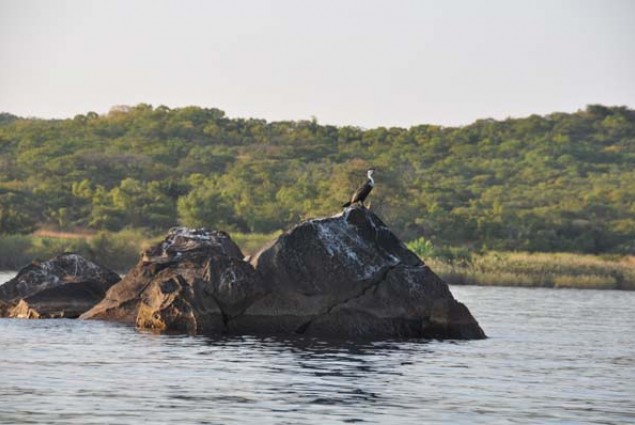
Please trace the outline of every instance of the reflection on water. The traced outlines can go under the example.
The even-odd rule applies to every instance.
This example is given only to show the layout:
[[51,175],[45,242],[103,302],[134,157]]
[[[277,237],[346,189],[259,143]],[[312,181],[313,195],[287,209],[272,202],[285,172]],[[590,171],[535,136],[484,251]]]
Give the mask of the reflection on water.
[[474,424],[517,423],[635,423],[635,367],[635,340],[633,331],[635,292],[616,292],[507,288],[455,287],[452,292],[468,305],[491,338],[479,342],[399,341],[364,343],[335,343],[316,340],[245,337],[217,338],[153,334],[110,323],[63,320],[0,320],[0,423],[116,424],[161,423],[232,424],[242,423],[279,424],[377,423],[411,424],[433,422]]

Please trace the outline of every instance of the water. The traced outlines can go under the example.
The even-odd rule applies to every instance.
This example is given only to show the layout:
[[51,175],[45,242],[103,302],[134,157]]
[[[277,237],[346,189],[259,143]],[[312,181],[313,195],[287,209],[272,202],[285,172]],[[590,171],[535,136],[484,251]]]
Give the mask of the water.
[[251,337],[221,338],[156,335],[109,323],[71,320],[0,320],[0,423],[95,424],[248,424],[335,424],[339,423],[396,424],[444,423],[463,424],[635,424],[635,292],[471,287],[452,287],[455,296],[466,303],[491,338],[481,341],[448,342],[420,341],[333,345],[313,340],[287,340]]

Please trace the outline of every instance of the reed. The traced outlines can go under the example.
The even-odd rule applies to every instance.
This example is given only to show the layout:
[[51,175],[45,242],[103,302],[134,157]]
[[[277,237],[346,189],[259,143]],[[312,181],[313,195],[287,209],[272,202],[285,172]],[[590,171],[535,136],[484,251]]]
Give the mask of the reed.
[[522,286],[568,288],[626,289],[635,291],[635,257],[600,256],[565,253],[487,252],[489,253],[472,255],[471,260],[458,263],[441,258],[428,258],[425,262],[441,277],[449,283],[460,285],[465,284],[495,286]]

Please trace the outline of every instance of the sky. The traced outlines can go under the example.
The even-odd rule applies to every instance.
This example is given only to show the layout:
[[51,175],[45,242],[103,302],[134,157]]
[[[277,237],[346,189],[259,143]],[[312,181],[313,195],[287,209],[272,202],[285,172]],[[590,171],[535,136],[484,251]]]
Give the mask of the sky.
[[635,106],[635,1],[627,0],[357,0],[103,0],[0,0],[0,111],[44,118],[64,118],[88,112],[107,113],[112,106],[145,103],[175,107],[193,105],[223,109],[229,117],[262,118],[272,121],[316,118],[320,124],[351,125],[367,128],[427,124],[450,126],[466,125],[478,119],[517,117],[555,112],[573,112],[590,104]]

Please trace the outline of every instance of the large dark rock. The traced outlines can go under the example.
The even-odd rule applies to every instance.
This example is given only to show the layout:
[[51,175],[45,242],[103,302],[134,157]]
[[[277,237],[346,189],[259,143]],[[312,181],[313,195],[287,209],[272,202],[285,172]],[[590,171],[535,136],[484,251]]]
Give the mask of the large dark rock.
[[140,328],[197,333],[221,333],[226,331],[228,321],[241,314],[256,299],[264,295],[264,287],[259,276],[250,264],[244,261],[240,250],[226,233],[201,229],[173,228],[162,242],[144,252],[138,264],[116,285],[109,290],[104,300],[81,317],[85,319],[113,320],[136,325]]
[[377,216],[365,208],[353,207],[333,217],[307,221],[296,226],[254,257],[251,261],[266,283],[267,294],[252,304],[244,314],[229,322],[230,331],[243,332],[289,333],[325,336],[377,338],[396,337],[423,337],[468,339],[485,337],[484,333],[467,308],[454,299],[447,285],[398,239]]
[[352,207],[333,217],[303,222],[281,236],[251,259],[251,264],[243,260],[242,254],[226,233],[174,228],[161,243],[145,252],[139,262],[124,279],[109,290],[104,300],[80,317],[88,319],[114,320],[150,329],[196,333],[273,334],[350,338],[485,338],[484,333],[466,307],[454,299],[447,285],[398,239],[376,215],[364,208]]
[[40,262],[36,261],[20,270],[14,278],[0,286],[0,315],[7,317],[32,318],[46,318],[61,317],[74,318],[91,308],[103,298],[107,290],[120,279],[119,275],[76,254],[65,253],[47,261]]

